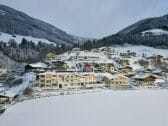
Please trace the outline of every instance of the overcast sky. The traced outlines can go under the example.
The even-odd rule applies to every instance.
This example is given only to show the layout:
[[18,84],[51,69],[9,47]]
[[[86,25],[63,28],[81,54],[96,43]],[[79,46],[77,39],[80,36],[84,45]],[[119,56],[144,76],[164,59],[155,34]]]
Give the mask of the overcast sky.
[[52,24],[61,29],[71,34],[79,36],[87,37],[98,38],[110,35],[117,32],[123,28],[141,19],[149,17],[161,16],[167,14],[168,14],[168,0],[0,0],[1,4],[7,5],[13,8],[24,12],[31,16],[42,20]]

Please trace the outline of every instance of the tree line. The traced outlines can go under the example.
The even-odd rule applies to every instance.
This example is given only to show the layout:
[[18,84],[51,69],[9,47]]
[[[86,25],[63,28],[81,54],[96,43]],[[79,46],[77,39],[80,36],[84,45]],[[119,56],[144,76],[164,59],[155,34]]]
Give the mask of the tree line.
[[23,38],[21,42],[22,43],[17,43],[16,41],[12,39],[7,42],[0,42],[0,51],[4,53],[3,54],[16,61],[21,62],[27,62],[32,63],[30,62],[35,62],[43,60],[46,56],[47,53],[51,52],[56,54],[60,54],[66,51],[70,50],[70,47],[69,47],[64,44],[49,44],[39,41],[36,45],[33,41],[29,41],[24,38]]

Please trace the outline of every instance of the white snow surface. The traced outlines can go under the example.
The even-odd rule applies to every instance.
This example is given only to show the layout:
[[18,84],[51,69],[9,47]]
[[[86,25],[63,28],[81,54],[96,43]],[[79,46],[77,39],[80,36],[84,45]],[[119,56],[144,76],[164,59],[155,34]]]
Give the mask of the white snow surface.
[[26,40],[34,42],[36,44],[38,44],[39,41],[44,42],[42,43],[57,45],[53,42],[51,42],[46,39],[41,38],[37,38],[30,36],[14,35],[17,37],[13,37],[13,35],[5,33],[0,32],[0,41],[7,42],[11,39],[15,40],[18,44],[21,43],[22,39],[25,38]]
[[22,102],[15,105],[8,109],[0,118],[0,126],[168,126],[168,99],[167,101],[168,94],[168,90],[143,90],[121,91],[116,91],[106,90],[101,92],[85,94],[74,95],[60,96],[39,99]]
[[115,51],[120,52],[118,53],[123,52],[125,52],[129,50],[132,52],[136,52],[138,57],[141,57],[144,53],[146,56],[161,55],[165,57],[168,57],[168,49],[159,49],[151,47],[140,45],[134,46],[136,45],[129,45],[129,44],[125,46],[115,46],[113,47]]
[[38,63],[30,64],[29,65],[35,68],[47,68],[47,65],[46,64],[41,62],[36,62]]
[[16,95],[22,94],[25,89],[33,84],[33,83],[36,79],[36,75],[33,73],[27,73],[21,77],[23,80],[22,84],[21,85],[10,88],[8,91],[10,91],[14,93]]
[[161,29],[149,29],[151,30],[147,30],[141,33],[143,34],[148,33],[152,33],[154,35],[168,35],[168,31]]

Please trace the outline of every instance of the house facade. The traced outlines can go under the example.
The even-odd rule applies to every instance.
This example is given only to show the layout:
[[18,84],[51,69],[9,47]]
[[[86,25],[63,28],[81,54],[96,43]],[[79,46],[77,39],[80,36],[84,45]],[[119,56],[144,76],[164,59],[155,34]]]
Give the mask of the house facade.
[[9,91],[4,92],[0,93],[0,104],[10,104],[12,101],[16,96],[13,92]]
[[95,73],[80,73],[81,81],[81,85],[92,84],[97,82]]
[[110,77],[108,76],[104,77],[104,81],[106,82],[108,86],[117,86],[115,87],[120,86],[118,87],[123,86],[130,86],[129,82],[129,78],[125,76],[121,75],[113,75]]
[[133,75],[134,73],[134,69],[130,66],[125,66],[123,67],[119,67],[118,70],[119,72],[125,75]]
[[103,72],[111,73],[115,71],[115,67],[112,65],[106,65],[104,66],[103,67]]
[[48,72],[43,73],[39,74],[38,79],[39,77],[37,86],[41,88],[42,88],[46,89],[45,88],[62,89],[80,88],[86,85],[87,84],[91,84],[96,83],[96,77],[94,73],[64,73]]
[[152,75],[141,75],[143,76],[138,76],[134,77],[135,81],[136,84],[140,86],[143,86],[154,85],[154,83],[157,78],[158,77],[156,77]]

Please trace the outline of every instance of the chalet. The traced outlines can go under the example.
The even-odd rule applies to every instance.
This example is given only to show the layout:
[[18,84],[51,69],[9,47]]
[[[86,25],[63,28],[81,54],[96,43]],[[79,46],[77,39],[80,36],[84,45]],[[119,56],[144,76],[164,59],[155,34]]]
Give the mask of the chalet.
[[155,80],[158,78],[152,75],[138,75],[134,77],[136,85],[143,86],[153,85],[155,81]]
[[164,61],[164,57],[161,55],[153,55],[155,56],[147,57],[146,58],[147,60],[154,61],[163,62]]
[[115,75],[112,75],[108,74],[110,75],[105,75],[104,80],[105,81],[107,85],[111,87],[111,86],[118,87],[130,87],[129,80],[129,78],[125,76],[119,74]]
[[33,72],[38,73],[45,72],[46,68],[47,70],[47,65],[45,63],[40,62],[33,64],[29,64],[25,66],[25,71],[28,72]]
[[119,72],[125,75],[133,75],[134,73],[134,69],[130,66],[125,66],[123,67],[119,67],[118,70]]
[[82,50],[79,48],[74,48],[73,47],[72,52],[78,52]]
[[111,73],[115,71],[115,69],[114,65],[109,65],[111,64],[103,66],[103,72]]
[[161,55],[157,55],[154,57],[156,61],[161,61],[162,62],[164,58],[165,57]]
[[63,72],[67,70],[68,66],[66,62],[62,61],[53,61],[52,63],[53,69],[57,71],[58,72]]
[[77,56],[77,58],[76,59],[80,61],[98,61],[99,59],[99,58],[98,54],[91,52],[80,52]]
[[119,65],[124,66],[128,66],[129,64],[129,60],[125,59],[115,58],[117,59],[114,59]]
[[123,58],[127,58],[136,57],[136,52],[131,52],[128,50],[129,51],[120,53],[120,57]]
[[120,58],[119,57],[118,53],[115,52],[111,52],[107,54],[108,56],[108,58],[112,59],[116,58]]
[[131,57],[128,52],[122,52],[124,53],[120,53],[120,57],[123,58],[131,58]]
[[1,93],[0,94],[0,104],[10,104],[12,101],[12,99],[13,101],[16,96],[13,92],[9,91],[6,91]]

